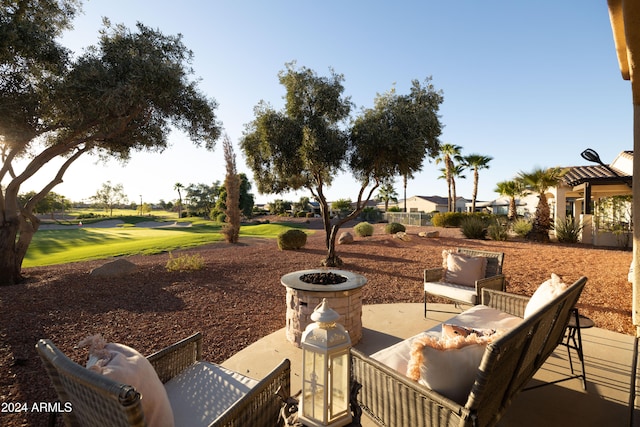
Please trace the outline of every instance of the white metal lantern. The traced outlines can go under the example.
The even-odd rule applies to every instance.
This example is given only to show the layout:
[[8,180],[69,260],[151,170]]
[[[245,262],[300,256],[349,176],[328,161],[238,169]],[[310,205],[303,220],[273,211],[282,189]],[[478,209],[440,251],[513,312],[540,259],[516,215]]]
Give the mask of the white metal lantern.
[[303,352],[302,391],[298,415],[300,421],[307,426],[344,426],[352,422],[352,418],[349,408],[350,380],[350,362],[349,349],[351,345],[350,337],[342,325],[336,323],[339,317],[338,313],[328,307],[326,298],[312,313],[311,318],[314,322],[307,326],[301,338],[301,344]]

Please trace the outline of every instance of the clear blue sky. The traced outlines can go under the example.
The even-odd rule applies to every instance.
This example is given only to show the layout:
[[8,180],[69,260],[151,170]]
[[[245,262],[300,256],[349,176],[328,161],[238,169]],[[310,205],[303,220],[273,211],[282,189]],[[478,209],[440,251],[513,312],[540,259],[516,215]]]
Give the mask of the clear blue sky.
[[[440,113],[443,127],[442,142],[463,146],[463,154],[477,153],[494,157],[489,169],[480,172],[479,200],[496,199],[495,183],[537,167],[586,165],[579,155],[585,148],[594,148],[608,164],[621,150],[632,150],[632,111],[630,83],[621,79],[615,54],[606,1],[550,0],[531,2],[497,1],[333,1],[194,1],[91,0],[84,4],[84,13],[74,21],[74,30],[65,35],[62,43],[76,52],[96,42],[102,16],[133,29],[137,20],[166,34],[183,34],[185,43],[194,53],[195,75],[201,79],[200,89],[219,103],[217,115],[234,144],[239,170],[252,177],[238,144],[245,125],[253,119],[253,107],[262,99],[281,109],[284,90],[276,75],[292,59],[324,76],[331,66],[345,77],[345,95],[351,96],[358,109],[371,106],[377,93],[385,92],[395,84],[399,93],[406,93],[412,80],[432,76],[434,86],[445,94]],[[105,182],[122,183],[131,201],[169,201],[178,197],[173,184],[207,183],[224,180],[225,169],[220,141],[214,153],[194,147],[183,134],[174,132],[170,138],[173,147],[162,154],[136,154],[126,167],[110,161],[105,167],[90,157],[76,162],[67,173],[65,182],[53,190],[74,200],[88,199]],[[407,195],[446,195],[445,181],[438,179],[440,166],[425,160],[423,170],[409,183]],[[327,193],[329,199],[356,198],[358,188],[350,174],[339,176]],[[281,198],[297,201],[305,192],[280,196],[258,194],[254,184],[256,203]],[[458,181],[458,195],[471,198],[472,174],[467,172],[467,179]],[[402,198],[402,180],[396,180],[396,190]]]

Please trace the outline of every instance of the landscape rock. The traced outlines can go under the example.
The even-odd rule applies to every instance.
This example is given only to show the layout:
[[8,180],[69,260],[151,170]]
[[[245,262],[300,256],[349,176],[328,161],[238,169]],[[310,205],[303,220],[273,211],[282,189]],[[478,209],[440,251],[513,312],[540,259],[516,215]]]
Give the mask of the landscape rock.
[[405,232],[399,232],[395,234],[394,233],[394,237],[403,241],[410,241],[411,239],[409,235]]
[[339,236],[338,243],[341,244],[348,244],[353,243],[354,239],[353,235],[349,232],[344,232]]
[[438,231],[430,231],[432,232],[427,232],[426,235],[427,238],[436,238],[440,237],[440,232]]
[[139,269],[136,265],[125,259],[117,259],[119,260],[112,261],[105,264],[92,270],[89,275],[92,277],[120,277],[134,273]]

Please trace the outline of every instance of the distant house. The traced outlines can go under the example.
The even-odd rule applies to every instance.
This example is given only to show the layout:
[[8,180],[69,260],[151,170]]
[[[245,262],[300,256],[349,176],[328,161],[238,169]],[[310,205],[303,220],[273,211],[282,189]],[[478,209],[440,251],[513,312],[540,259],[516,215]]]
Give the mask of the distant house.
[[[438,212],[448,212],[448,198],[439,196],[414,196],[407,199],[406,202],[407,212],[420,212],[429,213],[437,211]],[[465,206],[468,200],[462,197],[458,197],[456,201],[456,212],[465,212]],[[402,200],[397,203],[397,207],[404,208],[404,201]]]
[[[497,215],[507,215],[508,213],[510,198],[505,196],[491,201],[476,201],[476,212],[485,212]],[[516,209],[517,215],[527,218],[534,214],[538,199],[537,194],[516,198]],[[466,211],[471,213],[471,202],[466,203]]]

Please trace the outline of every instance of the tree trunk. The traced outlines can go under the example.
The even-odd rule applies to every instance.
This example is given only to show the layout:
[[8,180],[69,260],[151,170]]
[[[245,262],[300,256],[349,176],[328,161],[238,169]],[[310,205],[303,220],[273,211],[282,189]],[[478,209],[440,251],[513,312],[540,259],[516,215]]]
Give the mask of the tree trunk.
[[531,231],[527,235],[527,239],[542,242],[549,242],[549,231],[551,227],[550,212],[546,196],[544,194],[540,194],[538,203]]
[[22,280],[21,271],[21,261],[17,261],[16,240],[19,232],[20,224],[17,218],[9,222],[3,223],[0,229],[0,286],[14,285]]
[[515,197],[510,197],[508,212],[507,216],[508,220],[512,221],[516,219],[517,216],[516,201]]
[[471,212],[473,213],[475,212],[476,202],[478,187],[478,182],[479,180],[478,171],[476,167],[474,170],[474,180],[472,198],[472,208]]
[[404,195],[404,211],[406,214],[407,210],[407,175],[406,173],[403,177]]
[[322,265],[329,267],[339,267],[343,265],[343,261],[336,255],[335,245],[337,234],[339,230],[341,224],[339,223],[332,226],[329,238],[329,243],[327,247],[327,257],[323,260]]

